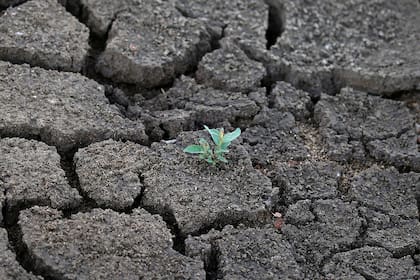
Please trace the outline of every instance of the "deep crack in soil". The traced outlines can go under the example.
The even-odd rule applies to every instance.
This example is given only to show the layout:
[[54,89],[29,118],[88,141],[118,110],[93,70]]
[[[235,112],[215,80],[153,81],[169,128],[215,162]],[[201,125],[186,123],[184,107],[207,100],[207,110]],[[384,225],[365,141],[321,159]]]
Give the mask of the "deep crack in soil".
[[285,27],[285,12],[283,4],[277,0],[265,0],[265,1],[269,7],[268,28],[266,32],[266,36],[267,44],[266,46],[268,50],[274,45],[283,32]]
[[78,149],[60,155],[60,160],[61,168],[64,170],[66,178],[70,186],[78,191],[78,192],[82,197],[82,201],[80,205],[76,208],[72,209],[64,209],[63,211],[64,217],[68,217],[73,214],[80,212],[90,212],[93,208],[97,208],[96,202],[87,195],[82,189],[79,182],[79,178],[77,174],[74,159],[75,154]]
[[167,225],[173,236],[173,249],[183,255],[185,255],[185,240],[187,237],[182,235],[178,226],[178,224],[175,218],[175,217],[170,209],[166,209],[162,212],[163,211],[158,211],[155,209],[151,207],[146,207],[142,205],[141,200],[139,204],[139,207],[143,208],[147,211],[152,214],[160,215]]
[[[9,243],[11,249],[16,255],[16,260],[28,273],[32,273],[36,275],[42,276],[44,280],[56,280],[63,279],[61,275],[55,275],[49,271],[44,269],[38,264],[36,260],[32,258],[27,247],[22,239],[22,232],[19,226],[16,221],[10,221],[6,219],[7,226],[6,227]],[[18,216],[18,213],[15,213],[15,216]]]

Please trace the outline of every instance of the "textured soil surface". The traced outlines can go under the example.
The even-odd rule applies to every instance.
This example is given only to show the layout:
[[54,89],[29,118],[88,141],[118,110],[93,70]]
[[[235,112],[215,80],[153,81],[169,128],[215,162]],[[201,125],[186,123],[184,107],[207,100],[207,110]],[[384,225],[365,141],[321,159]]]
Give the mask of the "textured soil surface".
[[[383,0],[231,0],[0,0],[0,208],[0,279],[43,279],[47,280],[76,279],[363,279],[369,280],[420,279],[420,2],[416,0],[389,1]],[[229,146],[228,162],[213,166],[182,150],[188,145],[197,144],[200,137],[211,141],[203,125],[228,131],[241,127],[242,135]]]

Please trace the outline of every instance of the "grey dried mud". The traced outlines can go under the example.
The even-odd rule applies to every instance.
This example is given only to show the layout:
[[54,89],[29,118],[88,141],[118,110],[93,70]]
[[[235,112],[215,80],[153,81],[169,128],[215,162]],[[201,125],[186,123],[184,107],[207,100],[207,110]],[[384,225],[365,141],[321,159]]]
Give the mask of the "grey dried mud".
[[[215,261],[217,266],[214,277],[218,279],[302,279],[304,275],[302,270],[295,259],[293,251],[289,243],[279,234],[273,228],[251,229],[241,228],[235,229],[231,226],[227,226],[221,231],[212,231],[198,237],[189,237],[186,241],[186,254],[199,260],[203,260],[206,265],[210,266],[212,261]],[[212,260],[212,256],[216,256],[215,260]]]
[[223,42],[221,48],[205,55],[198,65],[198,68],[195,74],[196,79],[199,83],[219,89],[236,92],[243,92],[247,93],[260,87],[263,79],[266,75],[266,71],[263,64],[249,59],[243,51],[237,46],[231,43]]
[[361,207],[361,213],[367,221],[366,238],[365,243],[372,246],[378,246],[386,249],[396,257],[411,255],[420,248],[420,232],[419,213],[417,205],[416,194],[417,189],[420,185],[420,175],[416,173],[399,174],[394,168],[385,169],[383,170],[375,165],[352,178],[350,184],[348,194],[349,198],[358,202]]
[[74,162],[81,189],[85,195],[91,199],[100,207],[122,210],[129,208],[134,204],[136,198],[141,195],[145,185],[141,182],[141,170],[144,170],[149,163],[148,158],[149,148],[130,142],[125,143],[109,140],[107,141],[93,144],[84,149],[80,149],[75,155]]
[[18,224],[22,234],[22,241],[27,249],[27,253],[33,261],[33,268],[46,277],[57,279],[96,279],[100,278],[125,279],[160,279],[175,275],[181,279],[205,279],[205,274],[202,262],[185,256],[172,249],[172,235],[160,216],[152,215],[141,209],[136,210],[131,214],[122,214],[109,210],[95,209],[90,212],[74,214],[65,219],[59,211],[46,207],[36,207],[21,211]]
[[246,129],[242,136],[244,146],[250,155],[254,165],[274,168],[277,163],[292,161],[302,161],[307,159],[311,156],[308,149],[304,144],[302,130],[297,124],[293,115],[288,112],[283,112],[277,109],[272,109],[264,107],[254,119],[251,123],[250,127]]
[[76,208],[80,203],[82,199],[77,190],[70,187],[66,179],[64,171],[60,168],[60,157],[55,148],[34,140],[28,140],[17,138],[4,138],[0,140],[0,152],[2,159],[0,162],[0,184],[2,196],[2,206],[6,207],[5,213],[12,216],[19,209],[33,205],[47,205],[54,208],[63,209]]
[[297,1],[283,1],[286,13],[283,34],[271,48],[272,53],[268,60],[269,68],[273,76],[281,77],[298,87],[305,89],[317,96],[322,92],[334,93],[342,86],[350,86],[362,90],[387,95],[400,91],[416,89],[419,85],[420,79],[420,55],[418,46],[420,25],[420,3],[415,0],[407,0],[395,2],[382,1],[363,1],[359,0],[343,1],[316,1],[309,3],[303,0]]
[[404,103],[369,95],[346,87],[336,96],[321,95],[321,99],[315,106],[314,117],[320,128],[320,132],[324,140],[328,154],[332,159],[343,162],[353,160],[364,161],[368,155],[379,160],[384,161],[399,168],[407,168],[416,171],[420,171],[420,153],[417,145],[415,131],[415,120]]
[[127,109],[127,115],[131,118],[143,120],[152,138],[161,140],[164,136],[170,139],[175,138],[182,131],[196,129],[202,129],[203,124],[213,127],[222,126],[236,126],[253,118],[258,112],[263,105],[267,103],[264,88],[257,89],[247,94],[216,89],[202,85],[197,84],[194,79],[186,76],[181,76],[168,91],[164,92],[149,100],[145,100],[141,95],[135,96]]
[[284,112],[288,112],[292,113],[296,120],[301,121],[307,120],[311,117],[313,109],[313,104],[310,96],[307,92],[297,89],[290,84],[285,82],[277,82],[273,85],[273,89],[270,91],[269,98],[270,106],[274,108]]
[[90,143],[110,138],[119,139],[126,139],[144,143],[148,140],[143,125],[140,121],[132,121],[125,119],[118,109],[107,100],[103,86],[78,74],[46,70],[36,67],[32,68],[27,65],[15,65],[0,61],[0,109],[2,113],[0,117],[0,136],[13,136],[39,139],[48,144],[56,146],[60,152],[66,152],[81,146],[85,146]]
[[[0,0],[0,60],[0,89],[0,224],[8,229],[0,228],[0,279],[94,279],[99,278],[132,279],[142,278],[219,279],[418,279],[420,269],[420,180],[418,92],[420,85],[419,19],[420,3],[414,0],[392,1],[379,0],[317,1],[235,0],[231,1],[179,0],[160,1],[116,0]],[[240,126],[243,135],[231,146],[228,163],[212,167],[181,150],[201,137],[211,141],[202,129],[203,124],[230,130]],[[106,87],[79,74],[80,70],[107,83]],[[281,212],[281,221],[270,212]]]
[[176,6],[185,15],[191,18],[196,18],[204,21],[212,34],[223,34],[223,37],[236,42],[244,50],[250,52],[255,52],[265,48],[266,44],[265,34],[267,29],[268,7],[263,1],[253,0],[248,0],[244,1],[238,0],[229,1],[217,0],[211,2],[204,0],[178,0]]
[[323,272],[328,279],[416,279],[420,277],[420,272],[415,268],[413,259],[409,256],[402,258],[393,258],[391,253],[382,248],[365,246],[361,248],[341,253],[334,255],[330,261],[323,267]]
[[[340,251],[349,250],[357,242],[364,220],[358,215],[356,203],[344,202],[339,199],[330,199],[326,200],[316,200],[312,202],[306,202],[310,204],[306,207],[304,203],[300,203],[300,210],[294,213],[306,212],[306,215],[299,214],[302,217],[313,215],[313,218],[304,220],[295,218],[290,220],[280,229],[288,242],[292,245],[293,249],[298,255],[298,262],[303,264],[303,269],[308,277],[312,279],[317,279],[320,277],[318,267],[331,255]],[[288,222],[297,222],[295,225]]]
[[53,69],[78,72],[82,69],[89,47],[88,41],[89,35],[89,30],[74,17],[66,11],[64,7],[55,0],[31,0],[17,7],[8,9],[4,14],[0,16],[0,36],[2,39],[0,42],[0,60],[5,60],[15,63],[27,63],[33,66],[39,66],[48,69]]
[[4,280],[13,280],[17,279],[22,280],[40,280],[44,278],[36,276],[31,273],[26,271],[16,260],[16,255],[9,247],[7,232],[4,228],[0,228],[0,255],[1,253],[0,262],[0,278]]
[[[80,3],[82,12],[82,16],[85,20],[87,25],[91,31],[99,37],[104,37],[107,33],[112,23],[116,19],[117,14],[127,9],[129,5],[130,1],[122,0],[123,1],[109,0],[80,0]],[[132,1],[134,5],[134,1]]]
[[339,183],[343,172],[343,168],[332,162],[318,162],[304,161],[306,162],[292,163],[281,163],[277,165],[275,170],[274,181],[281,190],[284,201],[288,206],[300,200],[311,199],[309,200],[324,199],[331,199],[339,196]]
[[[375,166],[367,170],[361,172],[350,179],[348,192],[343,198],[353,202],[345,202],[340,199],[319,200],[307,199],[298,201],[289,207],[285,216],[285,224],[282,228],[283,233],[298,255],[297,260],[302,265],[307,277],[319,279],[329,278],[356,279],[387,279],[395,277],[399,279],[415,279],[419,276],[411,256],[418,250],[419,242],[418,238],[419,234],[418,210],[414,196],[414,192],[419,182],[419,177],[417,173],[399,174],[394,168],[384,169]],[[297,182],[301,177],[296,177]]]
[[259,103],[262,108],[259,112],[253,119],[248,127],[242,135],[243,144],[251,156],[254,165],[262,167],[267,167],[271,170],[278,164],[282,162],[303,161],[310,158],[310,149],[305,145],[303,129],[297,121],[303,121],[307,120],[311,117],[313,104],[308,93],[297,89],[285,82],[278,82],[273,85],[273,88],[268,95],[266,103]]
[[[175,144],[153,143],[151,149],[137,145],[108,141],[92,145],[76,154],[77,171],[79,175],[82,189],[88,192],[95,201],[102,206],[122,209],[132,204],[134,198],[140,194],[144,188],[140,204],[151,211],[174,218],[182,236],[212,227],[220,227],[231,223],[236,224],[241,222],[251,225],[256,225],[270,222],[269,208],[275,204],[277,190],[273,188],[269,179],[253,169],[249,156],[241,146],[233,145],[228,159],[230,163],[217,167],[212,167],[196,158],[181,152],[184,147],[195,142],[197,135],[204,136],[204,132],[179,135]],[[108,178],[105,185],[102,178]]]
[[137,84],[143,87],[150,88],[161,86],[171,83],[176,77],[194,68],[202,56],[211,49],[212,38],[201,21],[184,17],[175,7],[174,1],[158,2],[147,1],[149,2],[138,2],[129,10],[117,14],[108,35],[106,48],[99,58],[97,68],[104,76],[118,82]]

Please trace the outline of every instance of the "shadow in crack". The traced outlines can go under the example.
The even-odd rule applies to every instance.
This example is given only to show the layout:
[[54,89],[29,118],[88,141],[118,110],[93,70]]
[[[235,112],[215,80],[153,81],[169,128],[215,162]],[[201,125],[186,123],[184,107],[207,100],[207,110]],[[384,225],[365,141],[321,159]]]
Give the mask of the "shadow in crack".
[[269,7],[268,23],[268,27],[266,33],[267,44],[266,45],[267,49],[270,49],[276,42],[279,37],[280,37],[284,30],[285,24],[285,12],[283,4],[278,0],[264,0]]

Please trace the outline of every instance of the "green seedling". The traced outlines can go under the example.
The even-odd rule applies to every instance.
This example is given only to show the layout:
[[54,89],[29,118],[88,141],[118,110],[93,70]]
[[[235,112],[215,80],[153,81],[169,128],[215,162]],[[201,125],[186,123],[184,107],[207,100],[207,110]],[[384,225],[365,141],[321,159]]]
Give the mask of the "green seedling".
[[187,146],[184,150],[184,152],[194,154],[199,154],[199,158],[207,162],[212,165],[216,165],[218,162],[222,162],[227,163],[227,159],[222,155],[228,152],[228,148],[232,141],[239,137],[241,132],[240,128],[235,129],[233,132],[224,134],[224,128],[218,129],[211,129],[206,126],[204,127],[210,135],[214,143],[213,148],[210,145],[205,139],[201,138],[199,140],[199,145],[193,145]]

